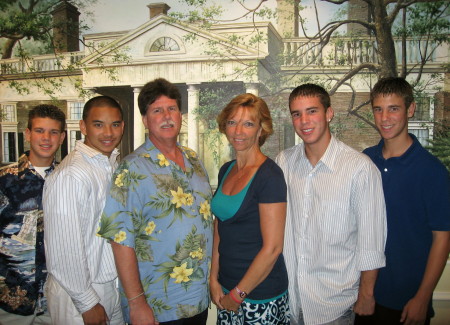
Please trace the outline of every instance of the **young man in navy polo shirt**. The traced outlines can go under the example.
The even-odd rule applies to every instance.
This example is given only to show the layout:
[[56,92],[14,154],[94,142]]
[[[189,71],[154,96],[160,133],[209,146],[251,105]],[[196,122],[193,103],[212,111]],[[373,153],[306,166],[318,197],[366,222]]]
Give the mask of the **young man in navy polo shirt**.
[[376,126],[382,138],[379,144],[364,151],[378,167],[382,175],[387,214],[388,233],[386,247],[386,267],[380,269],[374,291],[376,304],[374,316],[357,317],[357,324],[429,324],[434,313],[432,307],[432,295],[446,264],[450,249],[450,228],[449,175],[443,164],[422,147],[415,136],[408,133],[408,118],[413,117],[416,106],[414,101],[412,88],[408,82],[401,78],[383,78],[376,83],[371,93],[371,102]]

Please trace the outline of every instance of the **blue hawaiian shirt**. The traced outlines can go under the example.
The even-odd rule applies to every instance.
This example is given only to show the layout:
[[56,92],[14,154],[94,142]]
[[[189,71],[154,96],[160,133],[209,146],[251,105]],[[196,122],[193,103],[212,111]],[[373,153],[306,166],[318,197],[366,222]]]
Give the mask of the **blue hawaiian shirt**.
[[[28,151],[20,157],[18,162],[4,167],[0,169],[0,307],[7,312],[22,315],[40,314],[46,312],[46,300],[42,293],[47,274],[45,262],[43,213],[42,208],[42,195],[44,180],[41,176],[33,167],[28,159]],[[54,170],[55,162],[46,170],[47,174]]]
[[[185,171],[164,156],[147,137],[146,142],[123,160],[113,176],[110,192],[107,198],[98,233],[102,237],[133,248],[137,255],[140,278],[147,301],[152,308],[158,321],[163,322],[194,316],[206,310],[209,304],[209,293],[208,282],[212,251],[213,221],[210,206],[212,194],[206,171],[195,152],[185,147],[179,147],[184,156]],[[126,322],[130,321],[127,298],[121,286],[120,288],[122,305]]]

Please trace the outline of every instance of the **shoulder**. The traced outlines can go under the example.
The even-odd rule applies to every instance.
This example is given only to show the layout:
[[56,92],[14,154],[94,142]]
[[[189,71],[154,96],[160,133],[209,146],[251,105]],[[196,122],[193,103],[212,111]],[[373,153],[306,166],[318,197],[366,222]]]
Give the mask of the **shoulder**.
[[267,158],[261,166],[260,169],[260,176],[269,177],[275,176],[276,177],[281,176],[283,179],[283,172],[280,166],[275,163],[271,158]]
[[16,162],[0,168],[0,179],[3,178],[11,176],[17,176],[19,167],[18,163]]
[[277,156],[275,160],[278,165],[284,170],[284,166],[295,161],[304,155],[304,148],[303,143],[299,144],[284,150],[280,152]]
[[339,166],[349,170],[349,174],[353,173],[357,173],[361,172],[366,173],[379,173],[378,169],[375,165],[370,157],[366,154],[358,151],[338,140],[338,150],[336,159]]
[[363,153],[369,156],[369,157],[373,157],[377,154],[379,150],[378,151],[378,146],[371,146],[373,147],[369,147],[363,150]]

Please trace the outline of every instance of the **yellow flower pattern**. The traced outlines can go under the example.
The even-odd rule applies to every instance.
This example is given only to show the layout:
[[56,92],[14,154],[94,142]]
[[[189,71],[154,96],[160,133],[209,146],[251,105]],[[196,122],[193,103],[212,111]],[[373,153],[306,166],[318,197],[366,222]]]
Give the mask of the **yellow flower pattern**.
[[179,283],[186,282],[190,281],[189,276],[192,275],[193,271],[192,267],[188,269],[187,267],[187,263],[186,262],[181,265],[181,266],[173,268],[173,273],[170,274],[170,277],[175,279],[175,283]]
[[192,194],[188,193],[186,193],[185,196],[186,204],[187,206],[191,206],[194,202],[194,198]]
[[202,259],[204,254],[203,255],[203,251],[202,248],[199,248],[195,251],[189,253],[190,257],[199,259],[200,260]]
[[123,182],[125,177],[129,170],[125,169],[119,174],[118,174],[114,182],[117,187],[121,187],[124,186],[124,182]]
[[181,187],[178,187],[177,191],[171,190],[170,191],[172,195],[173,198],[172,198],[171,202],[176,205],[176,208],[180,208],[182,205],[186,205],[187,204],[186,200],[186,196]]
[[145,229],[146,234],[148,235],[152,234],[156,227],[156,225],[154,221],[150,221],[149,223],[148,221],[147,227]]
[[204,219],[207,220],[211,215],[210,205],[208,201],[203,201],[205,202],[200,203],[200,207],[199,211],[201,215],[202,214]]
[[114,238],[114,242],[119,243],[123,242],[126,238],[126,233],[123,231],[118,232],[120,233],[115,234]]
[[166,166],[166,167],[170,165],[170,163],[162,153],[161,153],[157,155],[157,159],[159,160],[159,165],[162,166]]

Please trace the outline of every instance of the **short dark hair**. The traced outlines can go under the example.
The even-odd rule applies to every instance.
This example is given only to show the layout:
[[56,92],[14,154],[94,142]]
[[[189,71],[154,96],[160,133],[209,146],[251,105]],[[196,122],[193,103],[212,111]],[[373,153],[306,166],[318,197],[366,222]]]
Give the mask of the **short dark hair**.
[[268,136],[273,133],[273,127],[272,120],[269,109],[265,101],[259,97],[249,93],[245,93],[237,96],[230,101],[217,117],[217,122],[219,127],[219,131],[225,134],[226,126],[228,120],[236,111],[239,107],[243,107],[249,110],[253,116],[259,119],[262,130],[261,134],[258,141],[260,147],[264,144]]
[[103,96],[97,96],[90,99],[85,103],[82,116],[83,120],[86,120],[89,114],[90,110],[94,107],[109,107],[118,109],[120,113],[122,119],[123,121],[123,111],[120,105],[116,100],[111,97],[102,95]]
[[318,97],[322,105],[327,109],[331,106],[331,100],[329,95],[327,91],[322,87],[318,85],[314,84],[307,83],[299,86],[294,89],[291,93],[289,97],[289,109],[291,104],[296,98],[301,97]]
[[181,94],[176,86],[165,79],[159,78],[145,84],[140,93],[138,97],[138,104],[141,115],[144,116],[146,113],[149,106],[162,96],[166,96],[171,99],[176,100],[179,109],[181,112]]
[[372,106],[375,98],[379,96],[385,96],[395,94],[403,98],[406,109],[414,102],[413,89],[411,85],[403,78],[399,77],[387,77],[379,79],[377,83],[374,86],[370,94],[370,98]]
[[42,104],[34,107],[29,111],[27,127],[30,131],[32,128],[32,120],[35,118],[50,118],[59,122],[60,122],[60,131],[63,132],[66,127],[66,117],[64,112],[59,108],[53,105],[46,104]]

